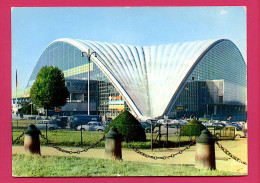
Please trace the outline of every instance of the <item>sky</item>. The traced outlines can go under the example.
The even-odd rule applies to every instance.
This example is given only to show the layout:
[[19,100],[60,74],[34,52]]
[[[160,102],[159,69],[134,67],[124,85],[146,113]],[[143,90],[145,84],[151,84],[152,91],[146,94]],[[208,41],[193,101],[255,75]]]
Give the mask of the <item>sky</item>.
[[18,85],[17,89],[22,89],[26,88],[28,80],[41,54],[48,45],[55,40],[61,38],[70,38],[95,41],[140,46],[147,46],[183,42],[224,38],[229,39],[235,43],[241,52],[245,60],[247,59],[246,30],[246,9],[243,7],[220,6],[218,7],[96,7],[46,8],[13,8],[11,16],[12,34],[12,90],[16,90],[16,69],[18,74]]

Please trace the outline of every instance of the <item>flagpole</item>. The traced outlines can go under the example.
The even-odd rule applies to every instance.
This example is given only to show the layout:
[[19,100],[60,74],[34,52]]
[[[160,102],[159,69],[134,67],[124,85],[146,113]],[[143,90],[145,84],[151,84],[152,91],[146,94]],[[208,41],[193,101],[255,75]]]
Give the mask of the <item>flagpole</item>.
[[18,112],[17,99],[17,83],[18,85],[17,80],[17,68],[16,71],[16,104],[17,114]]

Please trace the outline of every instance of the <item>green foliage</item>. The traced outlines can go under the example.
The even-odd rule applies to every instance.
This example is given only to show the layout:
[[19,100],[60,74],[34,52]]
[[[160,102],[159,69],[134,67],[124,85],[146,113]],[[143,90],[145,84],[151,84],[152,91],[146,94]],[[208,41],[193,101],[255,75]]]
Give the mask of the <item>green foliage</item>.
[[109,131],[110,127],[115,126],[120,133],[122,133],[123,137],[127,142],[130,141],[146,141],[146,136],[145,132],[140,123],[129,111],[125,110],[112,121],[108,126],[105,132],[106,133]]
[[38,74],[36,79],[30,91],[30,97],[33,103],[40,107],[44,107],[46,109],[53,109],[54,107],[58,107],[63,106],[66,104],[66,100],[69,95],[69,93],[65,85],[65,80],[63,72],[58,68],[57,67],[49,66],[50,67],[44,66],[46,67],[42,67]]
[[203,131],[206,127],[199,122],[198,120],[194,119],[192,120],[187,124],[181,128],[180,135],[181,136],[200,136],[202,129]]
[[28,115],[32,113],[33,115],[37,115],[38,113],[38,111],[34,109],[34,106],[33,108],[29,102],[26,102],[22,104],[21,113],[24,115]]

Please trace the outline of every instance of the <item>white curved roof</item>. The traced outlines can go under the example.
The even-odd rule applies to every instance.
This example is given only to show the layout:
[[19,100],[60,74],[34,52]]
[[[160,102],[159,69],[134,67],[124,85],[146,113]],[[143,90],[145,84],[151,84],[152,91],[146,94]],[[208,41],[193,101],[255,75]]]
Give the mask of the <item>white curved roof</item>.
[[93,51],[97,52],[98,57],[90,57],[93,61],[106,75],[124,98],[131,109],[139,116],[150,118],[154,118],[163,114],[172,98],[181,84],[196,62],[203,53],[212,45],[222,40],[212,40],[183,43],[171,44],[155,46],[147,46],[143,47],[118,44],[103,43],[94,41],[87,41],[65,38],[67,39],[59,39],[53,42],[61,41],[69,43],[83,51],[87,52],[89,48]]
[[103,72],[113,84],[114,86],[123,97],[132,111],[140,118],[154,118],[163,115],[169,108],[170,104],[180,91],[187,81],[188,76],[191,74],[196,65],[207,52],[215,45],[223,41],[230,41],[225,39],[221,39],[172,44],[153,46],[145,46],[143,47],[119,44],[103,43],[101,42],[64,38],[53,41],[46,49],[51,45],[57,42],[65,42],[75,47],[84,52],[88,52],[88,49],[97,53],[98,57],[91,57],[91,59]]

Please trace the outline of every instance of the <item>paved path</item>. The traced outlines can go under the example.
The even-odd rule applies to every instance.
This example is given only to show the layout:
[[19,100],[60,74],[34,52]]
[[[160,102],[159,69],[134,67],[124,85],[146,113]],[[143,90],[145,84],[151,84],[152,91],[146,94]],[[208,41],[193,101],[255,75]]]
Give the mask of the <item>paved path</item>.
[[[130,161],[152,163],[175,165],[194,166],[195,162],[195,151],[196,147],[192,146],[191,148],[186,150],[181,154],[177,155],[176,157],[165,160],[160,159],[156,160],[144,157],[138,154],[130,149],[122,149],[122,155],[123,161]],[[247,174],[247,166],[243,164],[239,163],[227,156],[216,144],[215,148],[216,152],[216,166],[217,170],[236,172]],[[105,154],[104,148],[100,149],[91,149],[87,152],[84,152],[80,154],[71,154],[63,153],[53,148],[45,146],[41,146],[41,154],[44,155],[67,156],[74,156],[91,158],[95,158],[106,159]],[[241,138],[233,141],[220,141],[224,148],[228,149],[232,154],[238,157],[244,161],[247,161],[247,138]],[[155,151],[147,150],[140,150],[150,155],[159,156],[166,156],[177,152],[183,148],[184,147],[180,148],[167,149],[153,150]],[[12,150],[14,154],[25,154],[23,146],[13,146]],[[76,150],[80,148],[71,148],[65,147],[65,149],[70,150]]]

